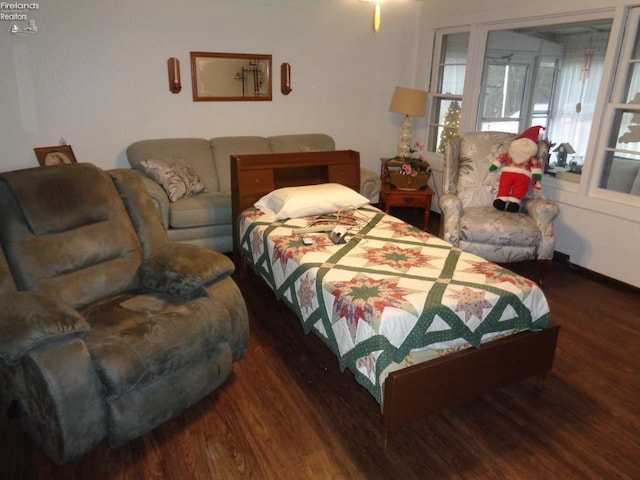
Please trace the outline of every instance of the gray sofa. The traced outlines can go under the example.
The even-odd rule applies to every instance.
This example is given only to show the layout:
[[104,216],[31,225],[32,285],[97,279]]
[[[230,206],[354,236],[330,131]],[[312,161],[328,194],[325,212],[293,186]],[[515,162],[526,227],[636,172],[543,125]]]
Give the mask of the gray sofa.
[[[152,139],[135,142],[127,148],[127,158],[132,168],[140,174],[159,210],[171,241],[188,243],[206,247],[221,252],[233,251],[232,228],[230,163],[231,155],[335,150],[334,138],[325,134],[293,134],[267,137],[255,136],[232,136],[207,139],[196,138]],[[203,183],[207,191],[172,202],[163,187],[146,174],[141,163],[148,159],[166,160],[187,165]],[[379,174],[362,168],[360,193],[371,199],[379,193],[381,186]]]
[[231,276],[234,266],[227,256],[198,246],[167,242],[167,234],[156,208],[139,178],[130,168],[106,172],[88,163],[33,168],[0,174],[0,374],[0,405],[12,405],[24,429],[52,460],[61,464],[78,457],[105,439],[114,447],[146,432],[203,398],[224,382],[232,370],[232,364],[247,352],[249,331],[246,303]]

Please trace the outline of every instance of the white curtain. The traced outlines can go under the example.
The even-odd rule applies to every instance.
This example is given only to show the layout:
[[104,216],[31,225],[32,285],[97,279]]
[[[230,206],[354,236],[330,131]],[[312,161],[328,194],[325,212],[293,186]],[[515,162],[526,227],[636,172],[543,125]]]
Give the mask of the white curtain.
[[[595,33],[591,34],[567,35],[561,42],[566,48],[564,56],[560,63],[552,117],[547,134],[548,138],[555,144],[569,143],[575,151],[575,161],[582,165],[587,146],[597,98],[603,71],[604,58],[608,40],[608,33]],[[568,162],[573,159],[569,155]]]

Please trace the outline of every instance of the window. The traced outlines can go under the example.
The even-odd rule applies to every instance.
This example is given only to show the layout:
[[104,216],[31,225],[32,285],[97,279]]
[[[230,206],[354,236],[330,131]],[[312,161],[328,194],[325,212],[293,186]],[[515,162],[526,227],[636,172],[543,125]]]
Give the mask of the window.
[[516,133],[524,130],[523,125],[528,123],[531,109],[529,103],[525,103],[526,89],[530,82],[528,78],[532,69],[533,64],[522,62],[511,62],[504,64],[489,62],[485,68],[484,93],[481,98],[483,104],[480,109],[478,129],[482,131],[504,131]]
[[561,175],[568,171],[576,175],[563,176],[566,180],[578,181],[591,132],[594,109],[603,73],[604,58],[611,28],[611,20],[597,20],[586,22],[488,32],[477,126],[478,130],[497,130],[518,133],[533,125],[540,125],[546,128],[546,138],[559,147],[550,160],[552,168],[548,173]]
[[[487,2],[487,15],[476,17],[474,11],[435,19],[429,18],[430,25],[444,25],[435,31],[430,69],[428,130],[430,150],[425,153],[437,178],[442,173],[443,157],[437,150],[444,126],[443,103],[449,90],[441,88],[451,34],[465,32],[466,43],[459,45],[456,57],[464,59],[465,67],[462,94],[454,98],[460,103],[459,132],[466,132],[486,128],[521,130],[530,125],[547,124],[546,136],[553,144],[549,161],[555,165],[543,175],[543,195],[561,206],[561,216],[556,223],[558,251],[568,254],[576,264],[632,284],[637,283],[637,274],[627,260],[637,254],[637,236],[640,226],[640,2],[608,0],[598,7],[583,7],[574,1],[574,8],[559,6],[560,14],[536,11],[534,4],[521,8],[521,18],[512,18],[513,12],[499,9],[497,2]],[[509,41],[495,41],[501,37]]]
[[[550,162],[554,169],[547,172],[552,175],[570,173],[564,179],[579,182],[584,158],[588,147],[595,108],[604,71],[604,61],[612,25],[612,19],[584,16],[584,21],[538,26],[533,26],[530,20],[517,22],[526,27],[493,30],[487,25],[471,27],[469,32],[455,33],[441,32],[436,39],[436,50],[440,57],[438,68],[433,75],[428,151],[443,152],[443,139],[456,133],[458,129],[507,131],[517,133],[535,124],[546,127],[545,135],[559,150],[553,153]],[[468,54],[484,60],[481,68],[466,69]],[[469,91],[478,91],[477,105],[470,105],[472,96],[462,91],[466,81]],[[640,69],[636,75],[640,85]]]
[[462,99],[466,68],[469,32],[445,34],[441,38],[440,60],[437,72],[437,87],[430,90],[432,108],[430,115],[428,144],[426,149],[443,153],[445,139],[457,134],[461,119]]
[[611,191],[640,196],[640,35],[639,31],[640,13],[640,8],[633,8],[630,13],[625,30],[629,33],[625,34],[620,57],[618,73],[611,98],[606,107],[605,119],[610,126],[605,133],[606,139],[600,142],[603,146],[598,149],[598,155],[602,160],[598,173],[597,187]]
[[561,47],[537,36],[539,30],[533,35],[528,34],[526,30],[489,32],[484,63],[480,112],[477,123],[477,129],[504,131],[518,133],[535,124],[547,128],[551,112],[552,102],[559,59],[563,56]]

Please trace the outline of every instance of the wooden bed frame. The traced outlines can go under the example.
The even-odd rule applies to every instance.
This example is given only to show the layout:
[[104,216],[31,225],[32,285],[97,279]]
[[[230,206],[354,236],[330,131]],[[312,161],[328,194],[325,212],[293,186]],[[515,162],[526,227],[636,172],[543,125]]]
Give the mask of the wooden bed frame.
[[[382,428],[384,447],[386,448],[390,433],[409,423],[435,412],[463,403],[511,384],[538,375],[540,389],[547,373],[552,369],[559,330],[559,325],[553,325],[549,328],[541,331],[526,331],[491,341],[479,348],[471,348],[393,372],[385,379],[382,408],[383,424]],[[237,219],[243,210],[253,205],[255,201],[276,188],[332,182],[344,184],[358,191],[360,186],[360,164],[358,151],[345,150],[337,151],[231,156],[232,201],[234,246],[237,265],[242,269],[244,261],[239,253]]]

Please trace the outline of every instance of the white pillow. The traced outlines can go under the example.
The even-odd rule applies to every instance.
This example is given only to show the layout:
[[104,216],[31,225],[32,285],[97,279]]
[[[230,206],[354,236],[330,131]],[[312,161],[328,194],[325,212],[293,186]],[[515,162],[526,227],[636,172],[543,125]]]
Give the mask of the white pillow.
[[350,188],[340,184],[329,183],[305,186],[280,188],[264,196],[254,204],[255,207],[268,213],[273,212],[276,220],[334,213],[346,208],[358,208],[369,203],[368,199]]

